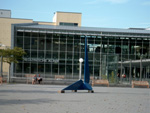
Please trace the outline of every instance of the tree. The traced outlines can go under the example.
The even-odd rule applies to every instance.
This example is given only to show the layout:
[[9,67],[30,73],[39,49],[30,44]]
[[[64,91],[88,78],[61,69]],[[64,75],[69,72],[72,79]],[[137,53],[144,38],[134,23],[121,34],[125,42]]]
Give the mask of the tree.
[[3,51],[5,50],[1,49],[0,50],[0,56],[1,58],[0,63],[1,61],[0,66],[1,68],[0,69],[1,71],[0,76],[3,77]]
[[22,56],[26,54],[24,50],[23,49],[18,47],[14,47],[14,49],[7,48],[3,50],[0,51],[0,55],[2,53],[3,58],[3,62],[5,62],[9,64],[9,69],[8,78],[8,82],[10,82],[10,69],[11,63],[18,63],[19,60],[22,60]]

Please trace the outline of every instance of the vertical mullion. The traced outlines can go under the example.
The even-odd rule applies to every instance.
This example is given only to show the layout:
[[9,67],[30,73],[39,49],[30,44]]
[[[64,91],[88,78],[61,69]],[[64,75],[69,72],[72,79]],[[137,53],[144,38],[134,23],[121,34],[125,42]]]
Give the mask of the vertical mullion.
[[[53,54],[53,35],[52,33],[51,42],[51,61],[53,57],[54,52]],[[53,76],[53,62],[51,62],[51,76]]]
[[73,42],[72,40],[73,44],[72,55],[72,77],[73,79],[74,69],[74,34],[73,36]]
[[[30,33],[30,50],[29,51],[30,51],[30,59],[31,59],[31,33]],[[30,63],[29,65],[30,68],[29,68],[29,73],[31,74],[31,62]],[[30,61],[32,61],[30,60]]]
[[66,52],[65,57],[65,79],[67,76],[67,41],[68,43],[67,38],[67,34],[66,37],[66,45],[65,54]]
[[[59,36],[59,41],[58,45],[59,43],[58,48],[58,59],[60,59],[60,34]],[[59,66],[60,68],[60,63],[58,61],[58,75],[60,74],[59,70],[60,72]]]
[[[24,60],[22,63],[22,76],[25,75],[24,70]],[[24,30],[23,32],[23,50],[24,48]]]
[[149,51],[148,58],[150,58],[150,38],[149,41]]
[[130,51],[131,42],[129,38],[128,43],[128,59],[129,61],[129,57],[131,52],[130,53],[131,49]]
[[[134,60],[138,59],[136,57],[137,52],[136,54],[136,47],[134,50],[135,55],[135,59]],[[135,40],[135,47],[137,44],[137,40]]]
[[[95,50],[94,49],[96,48],[93,48],[94,52],[93,50],[93,76],[96,76],[94,75],[95,65]],[[93,38],[94,42],[95,45],[95,38]]]
[[46,57],[46,51],[47,53],[46,47],[46,43],[47,35],[47,31],[45,34],[45,39],[44,43],[45,41],[44,50],[44,79],[45,77],[45,72],[46,68],[45,70],[46,66],[45,67],[46,64],[46,59],[45,61]]
[[[100,49],[100,75],[99,73],[100,80],[102,77],[102,37],[101,35],[100,42],[100,46],[101,44]],[[102,33],[101,32],[101,34],[102,34]]]
[[[39,58],[39,33],[41,32],[38,32],[38,34],[37,41],[38,39],[37,44],[37,58],[38,60]],[[37,59],[37,74],[39,73],[39,71],[38,67],[39,63]]]

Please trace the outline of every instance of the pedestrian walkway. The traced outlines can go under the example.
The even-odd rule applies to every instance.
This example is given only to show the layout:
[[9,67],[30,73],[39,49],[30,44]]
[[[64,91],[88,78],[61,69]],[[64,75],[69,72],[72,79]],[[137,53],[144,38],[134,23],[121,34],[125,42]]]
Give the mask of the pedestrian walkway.
[[4,85],[0,85],[0,113],[149,113],[150,109],[150,89],[146,88],[133,88],[109,87],[93,87],[94,91],[94,93],[87,93],[87,91],[82,91],[76,92],[66,91],[66,93],[60,93],[56,92],[58,91],[66,87],[67,86],[59,85],[41,85],[21,84],[2,84]]

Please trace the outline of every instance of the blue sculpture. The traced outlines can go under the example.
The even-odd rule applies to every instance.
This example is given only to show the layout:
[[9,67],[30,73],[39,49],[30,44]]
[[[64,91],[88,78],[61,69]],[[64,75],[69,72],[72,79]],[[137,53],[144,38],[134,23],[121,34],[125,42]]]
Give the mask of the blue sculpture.
[[66,91],[64,90],[71,90],[75,92],[77,92],[77,90],[88,90],[88,92],[94,93],[94,92],[90,84],[89,83],[90,79],[89,70],[88,57],[87,42],[87,37],[85,37],[85,50],[84,65],[84,81],[81,80],[81,79],[76,82],[61,90],[60,92],[63,93]]

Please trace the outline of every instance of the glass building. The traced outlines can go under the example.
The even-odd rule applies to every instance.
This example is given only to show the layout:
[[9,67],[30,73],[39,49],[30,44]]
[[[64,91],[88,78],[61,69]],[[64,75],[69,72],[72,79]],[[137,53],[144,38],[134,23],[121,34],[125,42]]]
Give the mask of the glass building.
[[[88,52],[89,60],[90,76],[93,76],[95,78],[104,78],[108,79],[111,83],[118,83],[117,73],[121,74],[119,75],[125,74],[127,78],[121,78],[122,81],[130,82],[134,79],[150,79],[150,30],[142,29],[132,29],[134,28],[127,29],[105,28],[97,28],[70,26],[60,26],[44,25],[40,25],[35,23],[33,24],[17,24],[12,25],[12,47],[16,47],[15,46],[23,48],[27,54],[23,56],[23,60],[17,64],[13,64],[13,72],[12,72],[15,77],[23,77],[27,74],[41,74],[42,77],[47,78],[52,78],[56,75],[64,75],[66,79],[78,79],[79,75],[79,58],[84,58],[84,45],[85,41],[84,40],[86,36],[88,39]],[[82,74],[82,78],[84,74],[83,69]],[[81,67],[84,68],[84,65]]]

